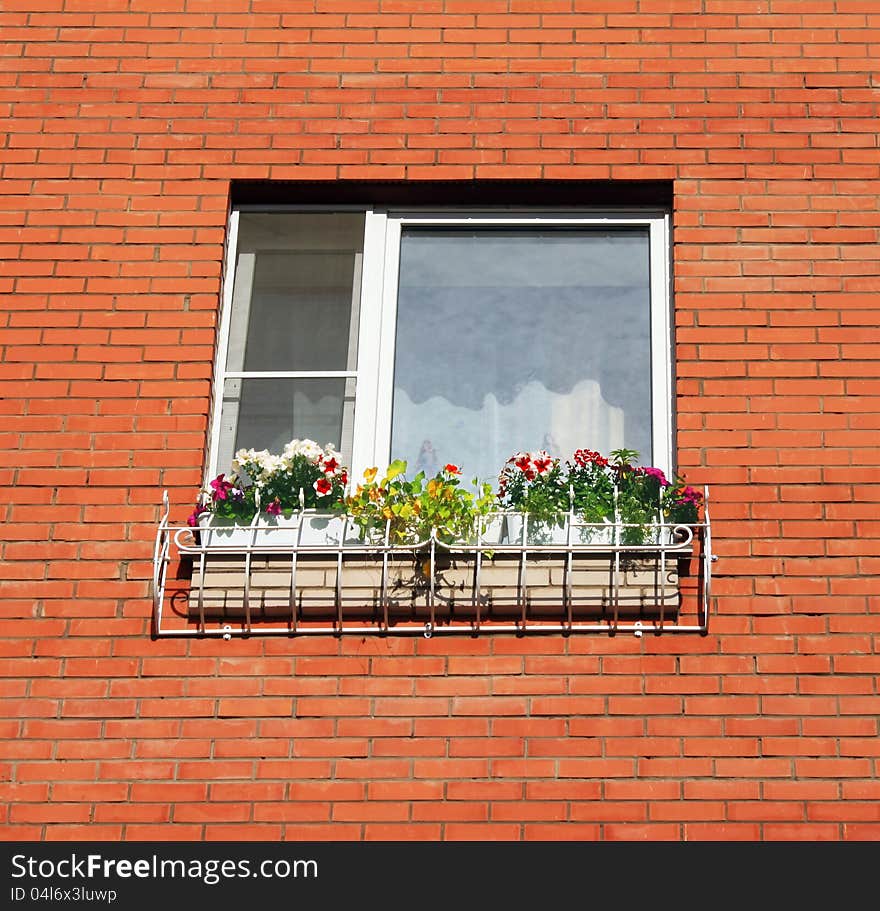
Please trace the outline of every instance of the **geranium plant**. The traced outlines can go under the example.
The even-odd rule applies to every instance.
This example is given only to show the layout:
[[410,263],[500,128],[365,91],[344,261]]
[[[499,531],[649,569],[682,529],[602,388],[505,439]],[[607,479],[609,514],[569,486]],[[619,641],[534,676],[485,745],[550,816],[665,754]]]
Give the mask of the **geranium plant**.
[[[637,545],[646,543],[651,528],[661,521],[673,524],[691,524],[697,522],[702,496],[679,476],[669,481],[661,469],[634,465],[638,452],[619,448],[606,457],[593,450],[579,448],[565,464],[542,451],[517,453],[508,460],[499,477],[498,499],[504,508],[527,513],[537,526],[537,537],[546,536],[546,528],[565,526],[566,514],[572,513],[587,524],[622,523],[621,543]],[[584,528],[582,536],[586,541],[591,534]]]
[[438,541],[448,544],[470,540],[476,535],[477,524],[494,508],[494,497],[490,484],[474,482],[474,492],[461,487],[461,470],[457,465],[447,464],[430,479],[421,471],[410,480],[405,477],[407,462],[395,459],[380,478],[376,467],[364,471],[364,480],[337,508],[350,516],[366,540],[378,541],[384,539],[387,528],[391,544],[414,544],[428,540],[433,533]]
[[241,522],[250,522],[259,510],[269,516],[289,516],[301,509],[315,508],[329,511],[342,501],[348,478],[347,469],[342,464],[340,454],[329,444],[323,447],[311,440],[295,439],[286,444],[280,456],[265,450],[241,449],[235,454],[231,474],[219,474],[202,493],[201,502],[189,519],[191,525],[197,524],[200,515],[206,513]]

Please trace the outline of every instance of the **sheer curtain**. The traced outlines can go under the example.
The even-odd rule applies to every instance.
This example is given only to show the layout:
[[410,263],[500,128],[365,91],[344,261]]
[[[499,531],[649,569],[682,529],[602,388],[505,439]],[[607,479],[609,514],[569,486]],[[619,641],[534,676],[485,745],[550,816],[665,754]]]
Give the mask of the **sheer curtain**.
[[564,459],[581,446],[607,451],[623,446],[639,450],[644,462],[651,460],[651,394],[649,248],[647,231],[578,229],[407,229],[401,238],[391,453],[431,472],[449,460],[461,464],[466,477],[492,478],[514,450],[545,448]]

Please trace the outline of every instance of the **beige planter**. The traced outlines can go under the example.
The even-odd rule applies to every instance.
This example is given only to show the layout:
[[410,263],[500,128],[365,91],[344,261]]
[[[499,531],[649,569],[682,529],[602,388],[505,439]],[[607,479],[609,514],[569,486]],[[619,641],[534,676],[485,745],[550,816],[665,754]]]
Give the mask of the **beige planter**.
[[[680,607],[679,576],[686,571],[687,558],[662,558],[647,552],[632,558],[622,556],[616,573],[613,554],[573,553],[569,567],[566,553],[529,554],[524,565],[518,553],[482,557],[478,574],[475,555],[437,555],[432,592],[428,560],[405,553],[390,555],[383,603],[382,556],[345,553],[340,566],[337,554],[299,554],[294,575],[290,555],[253,555],[247,597],[251,622],[289,620],[295,612],[297,623],[339,618],[340,606],[344,619],[379,622],[387,613],[389,623],[413,621],[473,620],[479,614],[481,621],[522,619],[564,620],[570,607],[572,619],[604,618],[651,619],[661,615],[673,621]],[[241,621],[245,615],[246,561],[238,554],[207,554],[203,577],[197,561],[189,599],[189,615],[193,619]]]

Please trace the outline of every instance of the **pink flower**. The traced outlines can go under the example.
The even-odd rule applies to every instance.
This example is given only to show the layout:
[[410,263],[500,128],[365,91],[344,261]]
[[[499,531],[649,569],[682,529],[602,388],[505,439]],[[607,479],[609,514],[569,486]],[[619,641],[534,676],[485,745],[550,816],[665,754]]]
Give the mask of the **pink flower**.
[[277,516],[281,514],[282,510],[280,500],[276,497],[266,508],[266,514],[273,516]]
[[201,505],[197,505],[187,520],[188,527],[196,527],[199,523],[198,521],[200,516],[208,511],[207,507]]
[[327,496],[332,490],[332,484],[325,478],[319,478],[314,482],[313,486],[318,496]]
[[642,471],[645,476],[651,477],[656,479],[661,487],[666,487],[670,486],[670,483],[665,476],[663,471],[654,467],[645,467]]
[[703,498],[701,493],[692,487],[690,486],[686,486],[681,492],[679,502],[690,503],[690,504],[697,505],[701,503]]
[[212,498],[214,501],[227,499],[228,493],[233,488],[232,484],[224,479],[226,476],[222,473],[209,483],[213,491]]

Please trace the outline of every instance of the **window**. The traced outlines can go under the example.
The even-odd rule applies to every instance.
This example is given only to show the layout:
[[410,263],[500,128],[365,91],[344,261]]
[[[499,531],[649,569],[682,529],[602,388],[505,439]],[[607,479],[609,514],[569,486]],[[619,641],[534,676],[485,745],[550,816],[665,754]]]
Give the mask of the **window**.
[[366,467],[400,457],[430,473],[450,460],[463,466],[465,476],[493,479],[508,456],[517,450],[544,448],[564,458],[583,445],[606,452],[622,446],[640,451],[643,463],[671,470],[671,382],[668,269],[668,215],[644,212],[559,214],[515,211],[270,210],[242,209],[232,212],[210,463],[212,473],[226,470],[236,449],[247,447],[277,451],[292,437],[307,437],[340,447],[356,479]]

